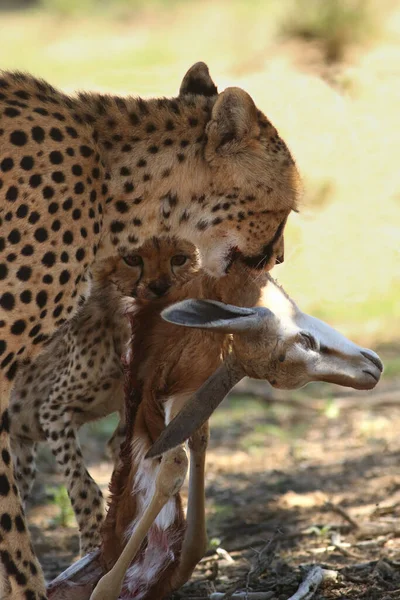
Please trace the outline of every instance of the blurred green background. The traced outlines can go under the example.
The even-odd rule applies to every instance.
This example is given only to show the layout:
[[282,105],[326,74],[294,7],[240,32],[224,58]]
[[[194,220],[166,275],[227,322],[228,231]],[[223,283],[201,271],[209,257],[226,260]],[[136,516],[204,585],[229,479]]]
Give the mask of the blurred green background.
[[81,89],[147,96],[175,95],[186,69],[197,60],[205,60],[220,90],[231,84],[245,87],[279,130],[293,152],[303,177],[305,191],[300,214],[291,216],[286,235],[285,264],[275,269],[275,275],[303,309],[323,318],[360,343],[384,350],[390,373],[400,371],[400,173],[400,1],[396,0],[15,0],[0,0],[1,68],[27,70],[70,92]]

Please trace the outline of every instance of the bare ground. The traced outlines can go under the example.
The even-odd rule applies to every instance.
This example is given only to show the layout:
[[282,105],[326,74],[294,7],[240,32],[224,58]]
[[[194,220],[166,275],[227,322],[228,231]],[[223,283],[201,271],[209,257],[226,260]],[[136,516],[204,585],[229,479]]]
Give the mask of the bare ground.
[[[400,407],[399,380],[383,381],[375,393],[357,392],[338,398],[339,388],[309,387],[294,396],[278,392],[271,397],[269,390],[256,388],[265,398],[234,396],[225,402],[213,420],[207,471],[207,513],[210,548],[191,580],[174,598],[205,599],[212,592],[262,591],[266,600],[287,600],[296,590],[313,565],[336,571],[336,580],[325,581],[312,596],[316,600],[351,599],[364,600],[390,600],[400,597],[400,438]],[[49,502],[49,489],[62,483],[47,452],[41,452],[40,472],[29,512],[34,542],[48,579],[52,579],[78,557],[78,537],[76,528],[55,526],[60,516],[60,505]],[[111,467],[104,457],[104,433],[89,432],[84,435],[83,446],[93,475],[106,492]]]

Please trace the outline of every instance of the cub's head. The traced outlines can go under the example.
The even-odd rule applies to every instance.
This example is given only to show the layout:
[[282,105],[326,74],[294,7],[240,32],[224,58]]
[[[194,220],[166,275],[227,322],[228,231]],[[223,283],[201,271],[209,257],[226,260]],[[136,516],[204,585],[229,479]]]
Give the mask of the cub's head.
[[300,188],[299,175],[290,152],[274,127],[263,113],[257,109],[251,97],[243,89],[231,87],[218,94],[205,63],[197,63],[188,71],[181,85],[180,98],[189,100],[204,95],[210,110],[210,117],[205,127],[205,139],[202,153],[209,176],[208,188],[193,194],[189,214],[184,225],[199,250],[204,268],[213,275],[220,276],[224,274],[235,257],[240,256],[248,266],[257,269],[272,268],[276,261],[283,262],[283,236],[285,224],[291,211],[296,209]]
[[107,259],[100,272],[94,279],[102,282],[106,281],[116,286],[121,295],[134,297],[143,300],[151,300],[165,296],[175,286],[186,281],[192,277],[198,268],[198,254],[196,248],[189,242],[166,238],[152,238],[135,251],[123,256]]

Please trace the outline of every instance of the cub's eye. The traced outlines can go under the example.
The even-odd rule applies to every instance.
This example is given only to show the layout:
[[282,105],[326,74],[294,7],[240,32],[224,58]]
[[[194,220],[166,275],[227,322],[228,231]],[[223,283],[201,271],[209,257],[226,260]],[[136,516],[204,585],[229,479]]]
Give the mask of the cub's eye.
[[187,256],[183,255],[176,255],[171,258],[171,265],[174,266],[183,266],[186,262],[188,260]]
[[139,255],[128,255],[122,257],[125,263],[130,266],[134,267],[138,267],[143,266],[143,260],[141,256]]

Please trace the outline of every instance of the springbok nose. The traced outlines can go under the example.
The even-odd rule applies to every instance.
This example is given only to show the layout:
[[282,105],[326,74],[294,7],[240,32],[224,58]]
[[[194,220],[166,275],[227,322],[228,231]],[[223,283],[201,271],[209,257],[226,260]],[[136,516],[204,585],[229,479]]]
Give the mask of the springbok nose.
[[364,357],[371,361],[380,371],[381,373],[383,370],[383,365],[381,361],[377,355],[364,350],[362,350],[361,353]]
[[169,289],[171,284],[168,282],[158,280],[160,281],[154,281],[148,284],[148,286],[149,290],[153,292],[156,296],[160,297],[164,295]]

